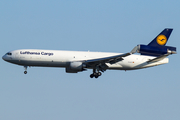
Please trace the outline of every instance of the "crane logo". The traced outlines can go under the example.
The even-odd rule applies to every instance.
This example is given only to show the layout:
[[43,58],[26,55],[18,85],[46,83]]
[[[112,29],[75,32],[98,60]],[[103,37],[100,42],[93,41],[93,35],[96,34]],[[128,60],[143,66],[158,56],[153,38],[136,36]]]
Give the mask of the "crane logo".
[[156,40],[159,45],[165,45],[167,41],[167,39],[165,35],[159,35]]

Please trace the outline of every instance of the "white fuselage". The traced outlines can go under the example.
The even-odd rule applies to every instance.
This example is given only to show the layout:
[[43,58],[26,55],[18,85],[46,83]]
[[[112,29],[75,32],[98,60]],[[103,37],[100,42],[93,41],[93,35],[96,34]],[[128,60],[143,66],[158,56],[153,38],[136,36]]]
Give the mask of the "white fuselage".
[[[13,54],[9,55],[7,55],[7,54],[3,56],[3,59],[8,62],[24,66],[35,66],[54,67],[67,67],[68,64],[69,66],[69,62],[80,61],[86,61],[88,60],[101,58],[108,57],[121,54],[122,53],[118,53],[98,52],[89,52],[71,51],[51,50],[45,50],[27,49],[23,49],[21,50],[17,50],[9,52]],[[125,60],[122,60],[113,64],[107,63],[105,64],[109,67],[107,69],[127,70],[131,70],[138,69],[155,66],[163,64],[168,63],[168,58],[166,58],[162,60],[157,62],[147,63],[148,60],[155,58],[155,57],[148,56],[142,55],[137,55],[133,54],[129,56],[122,58]]]

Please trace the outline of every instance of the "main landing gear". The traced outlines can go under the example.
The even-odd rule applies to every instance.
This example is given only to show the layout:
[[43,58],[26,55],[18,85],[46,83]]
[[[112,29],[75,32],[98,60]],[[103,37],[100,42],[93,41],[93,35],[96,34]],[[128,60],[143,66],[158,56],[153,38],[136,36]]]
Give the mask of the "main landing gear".
[[90,78],[94,78],[93,77],[97,78],[103,74],[99,71],[105,72],[104,71],[106,70],[104,69],[99,65],[97,65],[93,70],[93,72],[90,76]]
[[90,76],[90,78],[94,78],[93,77],[97,78],[103,74],[100,72],[95,72],[97,73],[92,73]]

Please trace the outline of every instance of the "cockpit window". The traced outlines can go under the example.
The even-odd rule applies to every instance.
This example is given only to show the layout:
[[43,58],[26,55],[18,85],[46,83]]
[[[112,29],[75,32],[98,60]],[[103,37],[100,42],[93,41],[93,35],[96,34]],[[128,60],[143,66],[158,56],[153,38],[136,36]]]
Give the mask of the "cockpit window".
[[8,52],[7,55],[12,55],[12,53]]

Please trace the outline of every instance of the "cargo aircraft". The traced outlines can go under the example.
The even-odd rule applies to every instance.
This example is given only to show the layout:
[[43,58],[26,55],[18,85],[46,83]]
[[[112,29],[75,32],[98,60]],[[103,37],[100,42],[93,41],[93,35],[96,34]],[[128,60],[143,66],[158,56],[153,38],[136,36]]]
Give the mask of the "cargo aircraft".
[[[4,60],[11,63],[19,65],[24,66],[25,69],[24,74],[27,74],[27,67],[33,66],[44,67],[61,67],[65,68],[67,73],[76,73],[84,71],[88,69],[92,69],[93,73],[89,76],[92,78],[94,77],[97,78],[103,74],[101,73],[109,69],[112,70],[134,70],[139,69],[156,66],[159,65],[168,63],[169,59],[165,57],[176,53],[176,47],[166,46],[166,44],[171,33],[173,29],[167,28],[166,28],[156,37],[147,45],[143,45],[141,44],[136,46],[131,52],[125,53],[120,53],[98,52],[89,52],[73,51],[51,50],[29,49],[23,49],[11,51],[5,54],[2,58]],[[139,54],[134,54],[134,53],[138,53]]]

